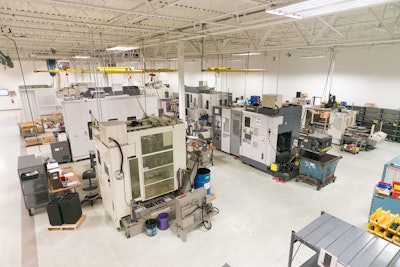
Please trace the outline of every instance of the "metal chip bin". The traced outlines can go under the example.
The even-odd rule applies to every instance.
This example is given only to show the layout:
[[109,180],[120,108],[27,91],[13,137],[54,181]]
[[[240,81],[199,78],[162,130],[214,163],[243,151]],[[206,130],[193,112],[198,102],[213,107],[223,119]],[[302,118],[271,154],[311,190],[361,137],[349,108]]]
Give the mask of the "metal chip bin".
[[335,181],[336,176],[334,174],[337,165],[342,156],[339,156],[328,154],[321,155],[323,156],[313,158],[309,157],[300,156],[299,175],[296,179],[296,181],[302,181],[317,186],[317,190],[319,190],[323,187],[330,183]]

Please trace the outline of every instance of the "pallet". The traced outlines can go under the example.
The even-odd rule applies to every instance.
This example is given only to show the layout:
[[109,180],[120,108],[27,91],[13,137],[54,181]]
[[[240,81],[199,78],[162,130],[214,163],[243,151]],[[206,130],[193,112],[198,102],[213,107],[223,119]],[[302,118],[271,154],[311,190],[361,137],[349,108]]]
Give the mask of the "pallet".
[[83,222],[86,218],[86,216],[87,215],[83,214],[82,215],[78,221],[74,224],[64,224],[57,226],[48,226],[48,231],[73,231],[78,230],[78,229]]

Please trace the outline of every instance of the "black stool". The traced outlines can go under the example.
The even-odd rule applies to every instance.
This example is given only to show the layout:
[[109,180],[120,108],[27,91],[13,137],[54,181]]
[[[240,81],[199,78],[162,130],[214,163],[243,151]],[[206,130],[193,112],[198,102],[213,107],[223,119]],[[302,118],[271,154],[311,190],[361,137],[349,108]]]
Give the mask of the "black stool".
[[[89,192],[97,189],[97,184],[93,183],[92,184],[92,179],[94,179],[96,178],[96,174],[94,170],[88,170],[84,172],[83,171],[82,178],[84,180],[89,180],[89,184],[82,187],[83,192],[84,191],[88,191]],[[89,201],[91,202],[91,206],[93,206],[93,201],[97,199],[101,199],[101,197],[97,192],[96,194],[92,194],[86,195],[84,199],[81,202],[81,204],[85,202],[85,201]]]

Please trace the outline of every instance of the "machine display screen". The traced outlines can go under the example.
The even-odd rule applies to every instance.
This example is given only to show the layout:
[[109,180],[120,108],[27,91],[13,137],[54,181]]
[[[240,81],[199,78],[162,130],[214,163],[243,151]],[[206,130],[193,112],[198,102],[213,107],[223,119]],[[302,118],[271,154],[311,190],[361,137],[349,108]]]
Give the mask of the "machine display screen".
[[245,127],[250,127],[250,117],[245,117]]

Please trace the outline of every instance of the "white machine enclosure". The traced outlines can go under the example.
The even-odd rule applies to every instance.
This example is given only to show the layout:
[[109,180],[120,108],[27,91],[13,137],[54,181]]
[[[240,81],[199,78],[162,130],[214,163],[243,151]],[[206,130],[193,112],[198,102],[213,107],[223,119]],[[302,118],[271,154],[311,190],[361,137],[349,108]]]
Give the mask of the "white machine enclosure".
[[[145,201],[178,189],[178,179],[176,175],[179,169],[186,169],[186,156],[185,127],[183,123],[167,126],[161,126],[144,129],[132,130],[128,127],[128,132],[123,122],[111,121],[109,122],[100,123],[100,133],[95,134],[95,139],[97,163],[96,171],[99,179],[100,191],[103,201],[103,205],[113,220],[116,228],[120,228],[120,222],[122,218],[131,214],[131,200],[133,199],[137,202]],[[115,138],[120,145],[124,157],[122,157],[118,146],[115,142],[109,142],[109,139],[102,140],[110,137]],[[118,123],[120,124],[120,133],[112,137],[112,133],[117,133]],[[106,134],[103,133],[108,126],[114,128]],[[122,158],[123,159],[122,168],[123,176],[120,171]]]
[[219,106],[220,102],[224,102],[228,105],[231,95],[217,91],[213,91],[206,93],[199,93],[185,92],[186,101],[186,105],[185,103],[188,118],[195,121],[198,121],[201,115],[208,115],[209,117],[208,123],[211,123],[213,114],[213,106]]
[[106,98],[92,99],[66,100],[61,102],[65,125],[66,133],[70,143],[71,152],[73,161],[89,158],[89,151],[94,151],[94,144],[90,130],[89,123],[96,119],[99,121],[106,121],[112,119],[127,120],[127,117],[135,116],[139,119],[143,118],[145,111],[147,115],[158,115],[158,99],[154,96],[111,96]]
[[202,95],[202,109],[203,109],[205,114],[209,115],[209,120],[210,124],[212,120],[213,109],[212,108],[219,105],[220,93],[218,92],[212,92],[205,94],[205,93],[200,95]]
[[222,106],[222,110],[221,139],[221,151],[231,154],[230,148],[231,138],[231,108],[223,107]]
[[242,116],[242,137],[240,149],[240,159],[244,162],[257,167],[261,169],[266,170],[271,163],[275,162],[276,157],[278,130],[278,126],[283,123],[283,116],[271,116],[247,111],[243,111]]
[[356,122],[356,119],[357,111],[350,110],[346,110],[341,112],[335,111],[330,112],[329,123],[328,129],[327,132],[328,134],[332,135],[332,143],[339,145],[340,143],[346,128],[350,126],[354,126]]

